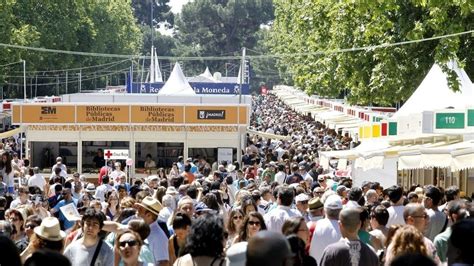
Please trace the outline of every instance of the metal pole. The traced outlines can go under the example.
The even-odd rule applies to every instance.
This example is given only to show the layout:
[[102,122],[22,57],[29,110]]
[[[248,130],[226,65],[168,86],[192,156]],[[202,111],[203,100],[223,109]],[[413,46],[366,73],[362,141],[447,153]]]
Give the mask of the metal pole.
[[26,61],[24,60],[22,60],[23,64],[23,69],[24,73],[23,77],[24,93],[24,100],[28,99],[27,98],[26,85]]
[[81,68],[79,75],[79,91],[81,94],[82,88],[82,70]]
[[66,78],[65,91],[66,89],[65,93],[68,94],[68,73],[66,70]]
[[57,96],[59,96],[60,95],[59,90],[59,75],[56,75],[56,86],[57,84],[56,88],[57,92]]
[[153,21],[153,8],[154,8],[153,4],[155,0],[151,0],[153,1],[150,1],[151,5],[151,14],[150,18],[151,34],[151,46],[153,47],[154,42],[153,39],[154,24]]
[[237,151],[237,159],[239,163],[241,163],[242,155],[242,139],[240,123],[240,108],[242,96],[242,84],[244,79],[243,79],[245,71],[244,72],[245,61],[245,57],[246,49],[244,46],[242,50],[241,69],[241,73],[239,83],[239,99],[238,118],[238,123],[237,121],[238,127],[238,136],[239,140],[238,141],[239,145]]
[[36,74],[35,77],[35,94],[34,94],[36,98],[37,94],[37,84],[38,86],[37,82],[38,84],[37,80],[38,78]]
[[33,90],[32,92],[33,88],[33,77],[31,77],[30,80],[30,97],[33,98]]
[[239,83],[239,104],[241,104],[242,92],[242,86],[244,78],[245,70],[245,59],[246,49],[244,46],[242,51],[241,68],[241,73]]

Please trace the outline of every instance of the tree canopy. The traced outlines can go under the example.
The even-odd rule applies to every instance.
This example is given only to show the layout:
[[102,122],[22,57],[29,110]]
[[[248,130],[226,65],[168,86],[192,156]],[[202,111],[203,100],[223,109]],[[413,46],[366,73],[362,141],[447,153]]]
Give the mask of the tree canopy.
[[[339,1],[335,3],[317,0],[305,0],[295,1],[275,0],[275,20],[272,27],[270,48],[273,53],[290,55],[298,53],[298,56],[283,56],[279,58],[278,65],[281,71],[290,73],[295,84],[311,93],[329,97],[337,97],[346,96],[351,103],[364,104],[392,105],[408,98],[426,74],[434,62],[445,63],[451,60],[456,60],[464,67],[470,76],[474,76],[473,47],[472,35],[465,35],[392,47],[344,52],[333,52],[341,49],[379,45],[414,40],[470,30],[474,27],[474,3],[468,0],[448,1],[426,0],[352,1]],[[456,91],[459,87],[453,72],[443,66],[449,75],[451,88]]]
[[[2,21],[0,28],[0,42],[3,43],[60,50],[115,54],[138,54],[142,44],[142,34],[134,16],[130,0],[118,1],[69,1],[47,0],[8,0],[0,2],[0,17]],[[100,64],[118,59],[94,57],[87,57],[65,54],[49,53],[26,50],[0,48],[0,64],[8,63],[26,59],[28,72],[73,68]],[[0,68],[0,83],[6,84],[19,83],[19,79],[15,80],[21,68],[17,67],[14,72],[11,68]],[[65,84],[64,73],[54,73],[58,78],[54,78],[51,73],[48,78],[42,80],[43,83],[54,83],[61,75],[61,85]],[[43,94],[51,94],[56,92],[56,86],[43,86]],[[19,97],[18,92],[13,91],[6,97]],[[69,73],[70,81],[75,76],[78,73]],[[92,80],[92,77],[86,78],[87,73],[83,73],[86,80]]]
[[[178,56],[212,56],[235,55],[241,54],[242,47],[253,48],[257,46],[258,37],[257,34],[262,24],[268,24],[273,18],[273,8],[271,0],[195,0],[184,5],[182,10],[175,20],[175,25],[177,44],[177,48],[172,51]],[[202,73],[206,65],[213,69],[225,69],[225,64],[230,62],[220,60],[215,61],[186,63],[187,74],[195,74]],[[234,60],[232,63],[237,65],[240,63]]]

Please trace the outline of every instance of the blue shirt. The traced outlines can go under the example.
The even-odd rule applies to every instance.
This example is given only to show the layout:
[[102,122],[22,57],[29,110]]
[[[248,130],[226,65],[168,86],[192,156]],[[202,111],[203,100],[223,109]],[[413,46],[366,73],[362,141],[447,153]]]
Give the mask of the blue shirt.
[[66,230],[72,227],[75,223],[75,221],[70,221],[66,219],[66,218],[60,209],[62,207],[71,203],[73,203],[75,207],[76,205],[77,207],[77,200],[73,198],[71,199],[73,200],[66,202],[66,200],[64,199],[57,203],[55,207],[53,208],[57,213],[59,210],[59,220],[64,222],[64,230]]

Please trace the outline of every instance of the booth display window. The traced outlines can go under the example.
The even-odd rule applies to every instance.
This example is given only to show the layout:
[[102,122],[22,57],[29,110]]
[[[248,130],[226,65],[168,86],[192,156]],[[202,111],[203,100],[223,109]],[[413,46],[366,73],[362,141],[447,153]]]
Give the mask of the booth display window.
[[101,168],[94,162],[94,158],[97,154],[99,149],[105,150],[108,149],[122,149],[129,150],[129,141],[82,141],[82,160],[83,172],[97,173]]
[[56,159],[58,156],[62,157],[64,163],[67,167],[70,173],[76,171],[77,167],[77,142],[38,142],[34,141],[30,143],[30,153],[32,161],[31,165],[40,168],[42,172],[51,172],[52,166],[56,163]]
[[172,167],[173,162],[176,162],[179,156],[183,156],[184,148],[184,143],[166,142],[157,143],[155,142],[137,142],[135,146],[135,162],[136,172],[141,173],[145,171],[145,165],[146,157],[148,154],[151,156],[151,160],[155,162],[156,167],[149,168],[152,170],[163,167],[168,169]]

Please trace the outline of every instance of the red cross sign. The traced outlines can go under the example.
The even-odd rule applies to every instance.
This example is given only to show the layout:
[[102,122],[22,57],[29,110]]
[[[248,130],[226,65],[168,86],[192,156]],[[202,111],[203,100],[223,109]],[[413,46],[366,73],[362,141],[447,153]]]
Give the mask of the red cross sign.
[[107,159],[111,159],[110,158],[113,154],[113,152],[112,154],[110,150],[107,150],[105,154],[103,155],[105,155]]

